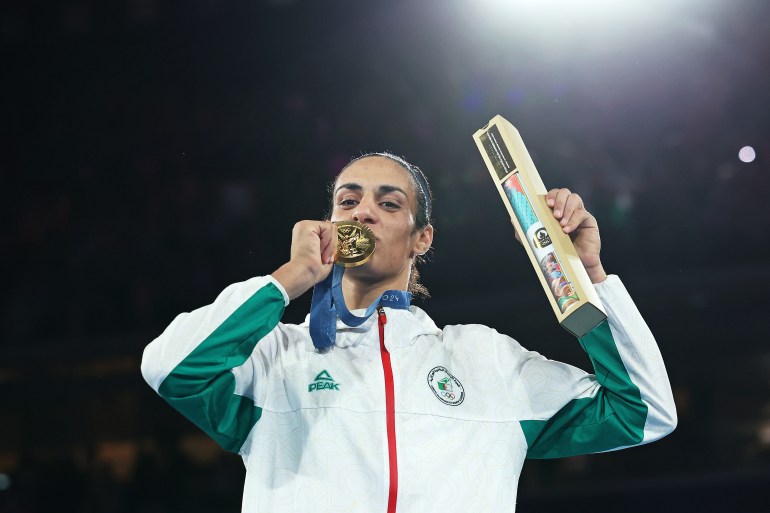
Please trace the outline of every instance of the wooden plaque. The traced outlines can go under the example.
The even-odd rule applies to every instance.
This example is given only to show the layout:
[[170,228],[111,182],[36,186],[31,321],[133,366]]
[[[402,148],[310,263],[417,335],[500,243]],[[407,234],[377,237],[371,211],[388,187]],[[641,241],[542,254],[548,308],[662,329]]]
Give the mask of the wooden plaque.
[[515,229],[534,267],[559,323],[569,332],[580,338],[606,319],[606,313],[569,236],[563,232],[560,224],[553,216],[551,208],[547,206],[545,198],[547,191],[517,129],[498,114],[484,127],[473,136],[512,220]]

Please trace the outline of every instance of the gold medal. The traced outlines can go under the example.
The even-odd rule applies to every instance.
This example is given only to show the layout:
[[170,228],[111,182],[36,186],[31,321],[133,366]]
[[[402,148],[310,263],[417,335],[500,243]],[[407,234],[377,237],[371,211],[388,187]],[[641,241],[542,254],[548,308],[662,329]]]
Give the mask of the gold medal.
[[335,264],[348,268],[361,265],[368,261],[375,249],[375,238],[372,231],[363,224],[353,221],[339,221],[334,223],[337,225],[337,241],[334,258]]

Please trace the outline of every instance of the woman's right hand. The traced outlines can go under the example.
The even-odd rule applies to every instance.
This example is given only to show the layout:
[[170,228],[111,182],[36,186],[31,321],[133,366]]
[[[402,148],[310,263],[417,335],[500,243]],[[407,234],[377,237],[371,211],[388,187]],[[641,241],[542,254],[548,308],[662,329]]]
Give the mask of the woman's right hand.
[[337,238],[337,228],[335,224],[329,221],[304,220],[296,223],[292,231],[292,238],[290,260],[271,275],[286,289],[290,299],[294,299],[327,277],[332,270],[334,254]]

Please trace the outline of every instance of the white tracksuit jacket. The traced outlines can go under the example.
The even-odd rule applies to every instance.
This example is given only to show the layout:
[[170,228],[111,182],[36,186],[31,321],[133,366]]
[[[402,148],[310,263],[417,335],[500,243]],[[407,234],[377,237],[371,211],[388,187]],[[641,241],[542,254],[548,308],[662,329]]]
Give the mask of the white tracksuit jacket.
[[279,323],[288,298],[281,285],[268,275],[226,287],[213,304],[179,316],[144,352],[141,370],[146,380],[162,397],[228,450],[241,455],[247,469],[242,512],[475,512],[514,512],[518,480],[525,458],[549,458],[618,449],[651,442],[671,432],[676,424],[676,413],[664,363],[652,335],[619,279],[613,275],[596,287],[608,313],[608,320],[579,341],[594,365],[594,375],[526,350],[511,338],[482,325],[457,325],[439,329],[423,310],[413,306],[406,310],[384,309],[384,315],[375,314],[358,329],[339,324],[335,347],[322,355],[313,346],[306,323],[293,325]]

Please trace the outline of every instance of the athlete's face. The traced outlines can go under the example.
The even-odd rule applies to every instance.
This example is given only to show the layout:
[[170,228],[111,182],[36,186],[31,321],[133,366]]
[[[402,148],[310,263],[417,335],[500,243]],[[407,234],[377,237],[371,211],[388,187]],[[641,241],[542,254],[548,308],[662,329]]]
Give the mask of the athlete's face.
[[369,277],[375,280],[402,275],[408,279],[412,258],[428,250],[432,241],[432,229],[430,225],[422,229],[416,229],[417,198],[408,172],[395,162],[385,157],[371,156],[359,160],[348,166],[338,177],[335,183],[331,221],[352,220],[368,225],[376,237],[376,250],[368,263],[348,270],[361,277]]

